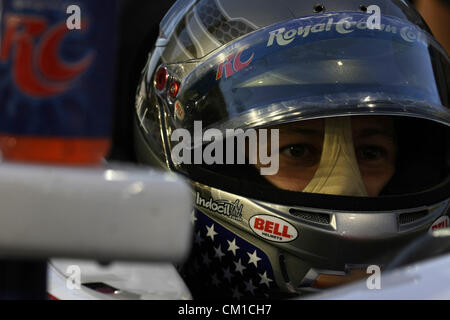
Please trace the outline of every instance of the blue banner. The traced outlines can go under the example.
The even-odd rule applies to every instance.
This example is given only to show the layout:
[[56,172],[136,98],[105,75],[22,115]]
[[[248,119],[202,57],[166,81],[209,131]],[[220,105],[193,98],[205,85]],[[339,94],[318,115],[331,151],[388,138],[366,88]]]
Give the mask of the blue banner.
[[39,0],[4,0],[1,10],[0,73],[0,133],[19,136],[74,137],[102,138],[110,136],[111,130],[116,59],[117,9],[116,0],[43,1]]

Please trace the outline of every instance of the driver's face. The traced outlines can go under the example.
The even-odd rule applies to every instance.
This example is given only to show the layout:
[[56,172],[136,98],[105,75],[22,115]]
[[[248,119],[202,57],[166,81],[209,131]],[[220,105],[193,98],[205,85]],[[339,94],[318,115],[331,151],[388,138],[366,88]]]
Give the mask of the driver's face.
[[[279,129],[280,140],[279,159],[279,170],[277,174],[265,178],[274,185],[284,190],[303,191],[313,178],[321,161],[325,127],[325,120],[316,120],[302,121],[292,124],[282,125]],[[377,196],[392,177],[395,170],[396,148],[393,120],[389,117],[381,116],[360,116],[351,118],[351,123],[355,155],[368,196]]]

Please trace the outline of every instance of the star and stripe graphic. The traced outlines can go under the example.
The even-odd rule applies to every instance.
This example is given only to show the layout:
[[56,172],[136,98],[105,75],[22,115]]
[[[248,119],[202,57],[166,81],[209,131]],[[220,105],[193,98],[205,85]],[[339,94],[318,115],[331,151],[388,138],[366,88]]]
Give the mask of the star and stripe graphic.
[[[189,287],[194,286],[192,291],[200,291],[200,298],[230,298],[239,300],[250,299],[261,299],[268,298],[270,290],[276,287],[271,265],[267,256],[263,251],[224,227],[196,209],[192,214],[192,222],[194,226],[194,245],[189,260],[184,266],[182,272]],[[193,292],[194,298],[196,294]]]

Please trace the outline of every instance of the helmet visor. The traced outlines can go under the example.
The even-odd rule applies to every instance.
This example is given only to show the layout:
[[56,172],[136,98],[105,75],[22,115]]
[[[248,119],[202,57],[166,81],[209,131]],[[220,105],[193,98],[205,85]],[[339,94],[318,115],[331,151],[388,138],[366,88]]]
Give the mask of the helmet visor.
[[[167,66],[175,74],[186,73],[177,98],[167,99],[166,110],[169,115],[165,122],[171,134],[178,129],[186,130],[194,139],[183,139],[183,147],[193,156],[208,153],[216,160],[222,157],[223,161],[185,161],[179,157],[174,162],[180,164],[181,171],[190,171],[192,166],[253,182],[267,184],[284,190],[358,196],[377,196],[383,194],[404,194],[422,191],[440,184],[448,179],[448,126],[450,119],[448,96],[449,71],[448,56],[433,39],[416,27],[395,18],[383,17],[379,29],[369,29],[367,25],[368,16],[363,14],[337,13],[293,20],[260,30],[240,39],[199,61]],[[265,164],[260,152],[265,146],[268,153],[278,157],[278,171],[261,175]],[[241,156],[250,167],[244,167],[237,157],[238,151],[230,156],[224,145],[236,145],[239,136],[245,136],[247,142],[241,145]],[[172,156],[180,151],[180,135],[174,134],[170,142]],[[217,144],[221,140],[224,152],[220,153],[211,145],[206,144],[213,140]],[[257,146],[252,149],[251,138],[246,130],[255,130]],[[278,134],[278,145],[272,149],[271,141]],[[259,136],[263,129],[268,129],[267,137]],[[375,181],[373,177],[382,177],[383,183]],[[421,181],[412,184],[411,179]],[[254,169],[260,173],[253,176]]]
[[[372,112],[420,116],[446,122],[450,121],[448,110],[449,102],[449,71],[448,56],[432,38],[415,26],[393,18],[383,17],[380,29],[367,29],[367,14],[333,14],[298,19],[260,30],[238,40],[201,60],[167,67],[183,71],[192,70],[184,78],[176,101],[169,101],[169,111],[176,121],[175,126],[193,129],[193,121],[201,119],[204,128],[245,128],[287,122],[294,119],[330,116],[340,114]],[[182,109],[182,116],[176,112]]]

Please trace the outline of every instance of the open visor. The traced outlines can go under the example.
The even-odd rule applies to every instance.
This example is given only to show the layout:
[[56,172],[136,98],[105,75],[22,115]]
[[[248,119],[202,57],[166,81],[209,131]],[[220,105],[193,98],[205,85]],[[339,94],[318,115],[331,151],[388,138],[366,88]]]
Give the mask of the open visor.
[[[236,136],[245,135],[245,130],[272,129],[279,129],[279,149],[275,151],[279,156],[281,170],[283,154],[300,156],[305,150],[293,144],[283,145],[289,138],[288,131],[318,131],[316,157],[319,164],[305,188],[285,187],[261,175],[261,170],[253,170],[255,165],[240,165],[235,153],[227,159],[226,150],[217,157],[223,157],[223,163],[207,161],[180,161],[180,157],[174,162],[182,172],[188,172],[195,180],[195,172],[209,172],[287,190],[319,193],[340,194],[335,191],[323,192],[324,175],[333,176],[338,170],[324,169],[327,163],[333,163],[356,178],[359,167],[358,190],[364,184],[366,190],[342,195],[374,196],[384,194],[406,194],[423,191],[448,181],[449,163],[448,159],[450,114],[449,107],[449,59],[444,50],[428,35],[413,25],[395,18],[382,17],[380,29],[369,29],[367,25],[368,15],[356,13],[336,13],[296,19],[259,30],[237,40],[202,59],[180,64],[166,66],[169,75],[182,81],[176,96],[165,99],[166,125],[171,136],[167,137],[172,152],[174,148],[181,146],[194,156],[195,149],[205,151],[211,141],[230,140],[236,145]],[[358,149],[362,143],[357,135],[359,130],[385,131],[382,135],[389,137],[393,152],[391,176],[377,193],[370,192],[358,156],[377,158],[382,149]],[[248,161],[251,156],[251,146],[247,142],[242,153]],[[182,139],[178,128],[191,135],[192,139]],[[367,142],[364,147],[375,147],[377,143]],[[385,128],[375,128],[377,122],[385,124]],[[348,154],[347,161],[337,155]],[[412,155],[418,161],[406,161]],[[317,186],[309,186],[316,177]],[[413,178],[423,182],[411,184]],[[227,131],[241,129],[244,133]],[[262,142],[257,139],[258,151]]]

